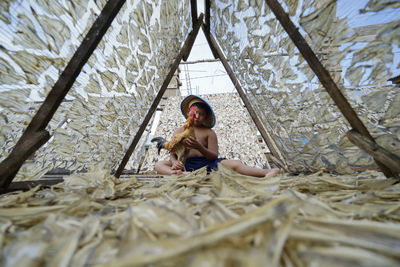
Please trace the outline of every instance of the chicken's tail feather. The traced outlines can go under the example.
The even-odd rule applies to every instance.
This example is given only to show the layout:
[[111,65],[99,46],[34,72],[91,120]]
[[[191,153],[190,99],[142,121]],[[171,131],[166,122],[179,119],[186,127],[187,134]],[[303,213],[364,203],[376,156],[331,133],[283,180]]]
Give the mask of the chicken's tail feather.
[[155,142],[157,143],[156,145],[158,149],[158,154],[160,154],[161,149],[164,148],[165,142],[166,144],[166,139],[165,139],[162,137],[156,137],[152,139],[151,138],[151,142]]

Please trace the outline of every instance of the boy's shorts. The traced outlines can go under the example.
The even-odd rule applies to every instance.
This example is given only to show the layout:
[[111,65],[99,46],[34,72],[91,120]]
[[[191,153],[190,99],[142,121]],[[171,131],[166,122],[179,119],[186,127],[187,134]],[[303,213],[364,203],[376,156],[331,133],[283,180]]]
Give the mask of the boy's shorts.
[[207,173],[210,173],[212,169],[213,170],[217,170],[217,164],[226,158],[219,158],[215,160],[209,160],[206,158],[202,156],[198,156],[196,157],[191,157],[186,159],[185,166],[185,170],[188,171],[192,171],[196,170],[205,166],[207,166]]

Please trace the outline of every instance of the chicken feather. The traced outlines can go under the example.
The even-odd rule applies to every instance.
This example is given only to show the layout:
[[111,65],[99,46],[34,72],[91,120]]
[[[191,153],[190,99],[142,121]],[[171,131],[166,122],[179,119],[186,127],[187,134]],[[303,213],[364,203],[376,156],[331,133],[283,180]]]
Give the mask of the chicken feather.
[[168,141],[162,137],[156,137],[151,140],[151,142],[157,142],[158,154],[161,150],[163,148],[167,150],[171,153],[176,154],[178,160],[184,163],[187,157],[188,148],[187,150],[183,142],[189,137],[195,137],[194,129],[193,124],[193,119],[198,116],[197,108],[192,107],[190,110],[189,115],[183,127],[184,131],[173,136],[172,140]]

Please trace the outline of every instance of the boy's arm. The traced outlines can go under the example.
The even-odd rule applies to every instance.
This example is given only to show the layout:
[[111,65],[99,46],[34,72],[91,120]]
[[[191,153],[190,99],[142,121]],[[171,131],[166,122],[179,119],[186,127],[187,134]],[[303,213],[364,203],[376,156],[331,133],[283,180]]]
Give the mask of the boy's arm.
[[208,136],[208,148],[202,147],[206,150],[203,152],[204,151],[200,151],[207,159],[212,160],[216,160],[218,157],[218,141],[217,136],[213,130],[210,130],[210,134]]

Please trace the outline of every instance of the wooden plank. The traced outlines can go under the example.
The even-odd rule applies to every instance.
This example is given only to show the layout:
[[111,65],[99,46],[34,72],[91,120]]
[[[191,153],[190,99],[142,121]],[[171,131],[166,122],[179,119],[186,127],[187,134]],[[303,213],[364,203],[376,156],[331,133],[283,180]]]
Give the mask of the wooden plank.
[[204,4],[205,10],[205,29],[207,33],[210,33],[210,11],[211,5],[210,0],[205,0]]
[[[337,106],[349,123],[350,123],[351,127],[374,142],[373,138],[355,112],[352,108],[331,77],[329,73],[324,67],[291,20],[277,0],[266,0],[267,4],[275,15],[304,58],[307,62]],[[393,176],[393,173],[381,163],[377,162],[377,163],[386,176],[389,177]]]
[[353,129],[348,131],[346,135],[351,142],[356,145],[369,154],[376,160],[382,163],[390,169],[393,173],[400,174],[400,157],[396,155],[385,149]]
[[189,38],[188,43],[187,49],[184,52],[182,56],[182,58],[185,62],[189,56],[195,40],[198,34],[200,27],[203,23],[204,14],[200,14],[199,18],[198,19],[194,25],[193,29],[190,33],[188,37]]
[[[184,54],[186,54],[188,49],[190,49],[195,41],[196,35],[192,36],[189,34],[180,52],[176,58],[171,66],[170,70],[165,79],[159,91],[143,121],[131,144],[123,158],[114,176],[117,178],[119,178],[123,171],[126,165],[142,135],[159,103],[167,88],[176,70],[177,69]],[[203,14],[200,14],[199,18],[196,23],[191,33],[194,32],[198,33],[198,31],[203,22]]]
[[206,39],[208,43],[212,53],[215,59],[218,59],[218,54],[213,47],[211,41],[209,37],[210,31],[210,11],[211,5],[210,0],[205,0],[204,4],[205,10],[205,21],[203,26],[202,27],[203,32],[205,35]]
[[191,8],[192,21],[192,25],[195,25],[198,16],[197,15],[197,0],[190,0]]
[[40,185],[41,188],[47,188],[53,185],[63,182],[63,178],[58,178],[56,179],[36,180],[29,181],[25,181],[13,182],[6,188],[1,188],[0,190],[0,194],[2,194],[15,191],[27,191],[39,185]]
[[289,172],[285,161],[276,145],[274,143],[271,137],[265,129],[262,124],[256,112],[252,106],[240,84],[235,75],[222,51],[213,35],[209,33],[210,40],[213,47],[217,53],[226,71],[235,87],[246,107],[257,128],[258,129],[271,152],[275,156],[276,164],[277,164],[284,169]]
[[189,61],[179,63],[182,65],[191,64],[206,63],[218,62],[221,60],[217,59],[205,59],[205,60]]
[[7,188],[9,184],[10,184],[20,168],[27,158],[31,155],[45,143],[49,140],[50,134],[45,130],[39,131],[30,133],[29,138],[26,138],[20,142],[20,140],[10,154],[0,164],[0,188]]
[[[46,139],[47,134],[43,132],[44,130],[75,81],[81,70],[100,41],[113,20],[126,0],[109,0],[87,34],[84,39],[55,84],[38,111],[19,140],[11,153],[4,161],[0,163],[0,187],[7,187],[15,176],[25,160],[46,142],[49,138]],[[30,144],[36,139],[37,144]],[[25,145],[29,142],[30,146]]]
[[394,84],[400,84],[400,75],[399,75],[397,76],[396,76],[392,78],[391,78],[387,81],[390,81]]
[[208,32],[207,34],[207,31],[205,27],[205,25],[203,25],[202,28],[203,32],[205,35],[207,42],[208,43],[212,53],[215,59],[218,59],[219,57],[218,53],[217,52],[214,47],[213,48],[212,42],[210,38],[210,33]]

